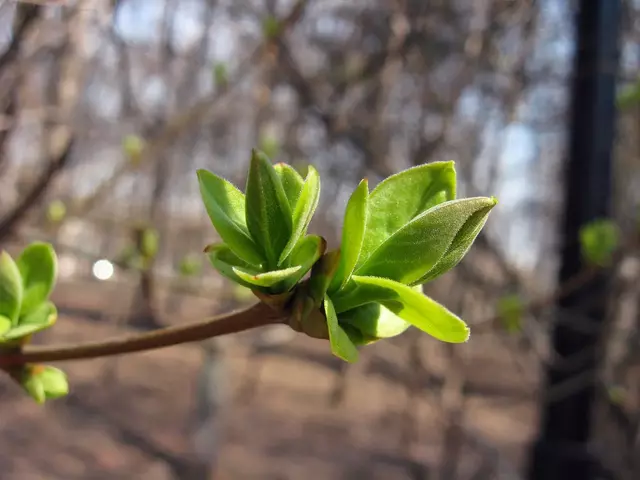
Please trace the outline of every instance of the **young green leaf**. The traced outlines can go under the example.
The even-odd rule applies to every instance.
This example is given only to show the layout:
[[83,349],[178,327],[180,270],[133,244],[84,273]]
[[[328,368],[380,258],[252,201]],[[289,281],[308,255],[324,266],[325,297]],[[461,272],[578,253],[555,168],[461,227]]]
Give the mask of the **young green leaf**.
[[469,337],[469,329],[463,321],[443,306],[412,288],[389,279],[354,275],[352,287],[343,293],[339,292],[338,296],[333,299],[336,311],[341,313],[371,302],[378,302],[402,319],[439,340],[450,343],[459,343],[466,342]]
[[48,399],[52,399],[59,398],[68,394],[69,390],[67,378],[66,374],[61,370],[51,366],[44,366],[38,371],[37,375],[43,388],[47,400]]
[[26,314],[19,316],[18,325],[33,324],[51,326],[56,322],[58,315],[57,309],[54,303],[50,301],[46,301],[42,303],[35,309]]
[[301,268],[297,273],[285,281],[285,289],[288,290],[294,287],[315,264],[326,250],[326,241],[322,237],[314,235],[309,235],[300,240],[298,244],[289,257],[288,262],[291,266],[299,265]]
[[296,266],[287,268],[280,270],[275,270],[262,273],[253,273],[249,271],[246,271],[238,267],[232,267],[233,272],[239,277],[247,283],[250,284],[261,287],[271,287],[281,282],[287,281],[301,269],[301,266]]
[[329,293],[335,292],[348,282],[358,260],[365,235],[365,227],[367,222],[368,210],[368,181],[364,178],[353,192],[346,206],[342,235],[341,248],[341,259],[336,273],[329,288]]
[[341,323],[340,325],[351,341],[356,347],[369,345],[378,341],[382,339],[371,336],[365,334],[356,328],[351,325],[347,323]]
[[37,403],[42,404],[46,401],[46,393],[42,382],[38,375],[31,373],[30,369],[26,369],[22,376],[21,383],[23,388]]
[[339,250],[326,252],[313,267],[311,273],[307,286],[309,295],[313,299],[315,308],[320,307],[327,292],[330,283],[338,267],[341,254]]
[[222,239],[236,255],[253,265],[260,266],[264,261],[259,249],[249,234],[245,218],[245,196],[231,183],[204,169],[197,170],[201,196],[207,212],[216,230]]
[[46,214],[48,221],[54,224],[58,224],[63,220],[66,215],[67,210],[65,204],[59,200],[55,200],[48,204]]
[[140,252],[144,257],[148,258],[152,258],[156,256],[158,252],[159,248],[160,239],[157,230],[150,228],[145,228],[141,233]]
[[4,333],[0,338],[0,342],[11,342],[15,340],[21,339],[30,335],[48,328],[51,324],[44,323],[40,324],[32,323],[25,324],[21,324]]
[[456,174],[453,161],[446,162],[434,162],[410,168],[389,177],[376,186],[369,196],[369,213],[366,225],[366,232],[356,269],[363,265],[379,246],[414,218],[435,205],[455,198],[456,192]]
[[281,253],[278,261],[278,265],[282,265],[300,239],[305,235],[310,222],[318,204],[320,192],[320,178],[316,169],[309,165],[308,173],[297,200],[293,214],[292,234]]
[[277,266],[280,255],[291,237],[292,229],[292,218],[290,206],[282,184],[278,175],[268,158],[261,152],[253,149],[246,189],[246,221],[250,234],[257,245],[261,247],[270,268]]
[[298,172],[294,168],[287,164],[283,163],[279,163],[273,166],[281,181],[291,209],[295,209],[296,204],[303,186],[304,180]]
[[0,315],[10,319],[15,326],[21,307],[23,296],[23,284],[20,272],[16,264],[7,251],[0,252]]
[[57,275],[57,259],[54,248],[51,244],[39,242],[34,242],[25,248],[17,259],[16,264],[20,272],[23,284],[23,296],[20,314],[23,315],[27,314],[37,309],[46,301],[54,287]]
[[[356,275],[377,276],[391,279],[407,285],[417,284],[453,247],[453,258],[459,253],[460,247],[454,244],[459,232],[474,231],[476,223],[482,223],[496,203],[495,198],[475,197],[444,202],[424,212],[401,228],[383,243],[356,271]],[[469,240],[462,235],[462,239]]]
[[6,332],[11,329],[12,325],[12,321],[8,317],[0,315],[0,338]]
[[214,75],[214,79],[217,86],[224,87],[228,84],[228,73],[226,65],[221,62],[219,62],[214,65],[213,71]]
[[253,266],[240,258],[225,244],[213,244],[206,247],[205,251],[212,265],[220,274],[236,283],[248,288],[253,289],[254,285],[244,281],[234,272],[233,268],[238,267],[248,271],[255,271]]
[[604,267],[610,264],[613,258],[613,255],[618,247],[620,235],[618,228],[612,220],[604,219],[598,219],[587,224],[581,227],[579,234],[582,255],[588,262],[598,266]]
[[519,295],[508,295],[499,299],[497,306],[497,313],[504,327],[508,333],[519,333],[522,329],[522,322],[525,311],[525,305]]
[[[341,325],[347,324],[356,329],[369,338],[379,339],[393,337],[399,335],[407,330],[411,325],[407,322],[379,303],[371,302],[347,311],[340,313],[338,318]],[[411,288],[422,294],[422,286],[418,285]]]
[[358,352],[355,346],[347,334],[339,324],[335,310],[331,300],[328,296],[324,296],[324,308],[327,321],[327,325],[332,354],[348,362],[352,363],[358,361]]
[[423,277],[417,283],[423,284],[433,280],[439,276],[447,272],[457,265],[464,257],[467,253],[488,219],[488,214],[492,206],[487,209],[481,209],[472,214],[456,235],[445,253],[435,266]]

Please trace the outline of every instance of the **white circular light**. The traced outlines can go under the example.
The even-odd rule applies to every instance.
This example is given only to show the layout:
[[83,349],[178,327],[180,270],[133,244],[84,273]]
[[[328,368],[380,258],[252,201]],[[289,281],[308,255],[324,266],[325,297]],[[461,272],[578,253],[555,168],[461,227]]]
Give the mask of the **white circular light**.
[[102,259],[95,262],[93,266],[92,271],[93,275],[99,280],[108,280],[113,276],[114,272],[114,267],[110,260]]

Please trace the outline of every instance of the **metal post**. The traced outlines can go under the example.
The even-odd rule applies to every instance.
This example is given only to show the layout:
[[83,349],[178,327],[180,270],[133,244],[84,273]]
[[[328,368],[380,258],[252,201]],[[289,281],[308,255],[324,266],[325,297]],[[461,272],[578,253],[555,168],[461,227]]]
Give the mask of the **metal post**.
[[[581,226],[595,219],[610,216],[612,156],[616,115],[615,108],[615,89],[619,52],[618,42],[621,0],[579,0],[576,15],[576,49],[572,85],[572,108],[570,122],[568,158],[565,171],[565,203],[564,220],[561,230],[561,261],[559,280],[562,285],[585,268],[581,258],[578,233]],[[558,316],[553,333],[553,346],[559,358],[548,367],[542,407],[539,437],[533,446],[528,476],[529,480],[590,480],[596,478],[598,464],[589,449],[596,392],[595,386],[599,340],[604,331],[607,284],[607,274],[603,273],[575,292],[559,301]],[[548,393],[580,375],[587,386],[574,393],[552,400]],[[567,316],[583,318],[596,327],[589,333],[572,328],[570,324],[561,320]]]

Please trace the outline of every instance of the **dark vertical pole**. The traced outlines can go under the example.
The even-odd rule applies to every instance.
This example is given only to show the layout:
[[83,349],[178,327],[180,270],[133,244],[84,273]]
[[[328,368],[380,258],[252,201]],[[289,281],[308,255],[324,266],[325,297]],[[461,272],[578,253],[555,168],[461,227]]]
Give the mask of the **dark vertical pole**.
[[[595,219],[610,216],[611,170],[615,117],[615,87],[618,62],[618,48],[620,0],[580,0],[576,18],[576,50],[573,77],[568,159],[565,171],[565,205],[559,282],[564,283],[584,268],[580,253],[578,233],[581,226]],[[597,347],[603,328],[596,328],[590,333],[576,330],[559,317],[553,332],[553,344],[559,360],[548,367],[542,410],[539,438],[533,447],[528,478],[532,480],[590,480],[596,477],[597,462],[591,455],[588,448],[596,393],[595,380],[598,358]],[[579,290],[559,302],[558,315],[580,316],[604,328],[607,279],[604,273]],[[545,401],[549,391],[575,377],[592,375],[594,381],[579,391],[554,401]]]

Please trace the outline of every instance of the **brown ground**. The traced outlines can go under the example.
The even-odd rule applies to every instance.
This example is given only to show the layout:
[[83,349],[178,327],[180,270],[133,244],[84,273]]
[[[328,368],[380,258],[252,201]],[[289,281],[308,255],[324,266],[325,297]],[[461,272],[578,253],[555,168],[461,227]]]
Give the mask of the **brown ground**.
[[[362,362],[350,370],[343,403],[332,407],[330,401],[341,363],[329,355],[325,343],[300,337],[274,351],[254,355],[249,345],[253,335],[246,334],[227,346],[233,403],[221,416],[225,418],[218,479],[353,479],[380,480],[420,478],[422,469],[436,470],[441,463],[447,420],[441,406],[441,383],[450,377],[444,347],[423,335],[423,358],[428,370],[416,378],[417,367],[407,368],[405,347],[413,335],[407,334],[397,341],[368,347]],[[201,359],[201,348],[191,345],[120,358],[65,363],[72,387],[72,395],[41,408],[30,401],[7,378],[0,379],[0,423],[0,480],[79,479],[203,479],[196,468],[189,434],[194,412],[194,392]],[[479,335],[472,343],[459,347],[467,381],[463,423],[465,432],[455,478],[468,478],[485,462],[490,470],[484,478],[503,478],[495,470],[508,474],[511,467],[521,463],[523,449],[530,438],[535,420],[532,406],[535,372],[518,370],[503,343]],[[77,283],[58,288],[55,301],[61,306],[113,312],[128,305],[127,293],[110,286]],[[109,336],[124,331],[110,322],[67,315],[61,317],[53,330],[40,337],[47,342],[68,342]],[[189,315],[200,315],[214,308],[210,302],[190,304]],[[419,382],[420,396],[409,397],[405,379]],[[415,416],[407,416],[406,405],[414,405]]]

